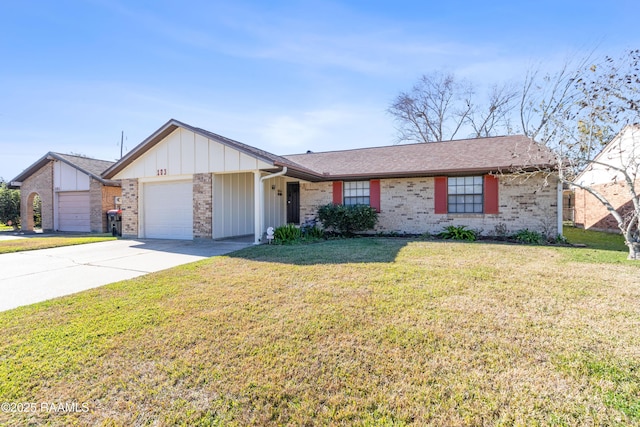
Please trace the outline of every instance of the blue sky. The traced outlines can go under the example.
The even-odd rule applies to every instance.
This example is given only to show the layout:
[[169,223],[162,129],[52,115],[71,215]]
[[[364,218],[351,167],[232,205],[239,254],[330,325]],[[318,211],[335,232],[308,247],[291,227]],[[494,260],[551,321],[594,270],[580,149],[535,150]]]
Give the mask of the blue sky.
[[409,89],[421,74],[439,70],[451,71],[484,87],[500,81],[520,81],[528,69],[539,66],[551,70],[559,68],[569,56],[583,56],[595,49],[598,54],[618,55],[626,48],[639,48],[635,0],[589,1],[391,1],[217,1],[29,0],[3,2],[0,44],[0,176],[9,181],[48,151],[80,153],[97,159],[116,160],[120,153],[120,134],[124,131],[126,148],[131,149],[172,117],[277,154],[285,154],[394,144],[394,123],[385,111],[398,92]]

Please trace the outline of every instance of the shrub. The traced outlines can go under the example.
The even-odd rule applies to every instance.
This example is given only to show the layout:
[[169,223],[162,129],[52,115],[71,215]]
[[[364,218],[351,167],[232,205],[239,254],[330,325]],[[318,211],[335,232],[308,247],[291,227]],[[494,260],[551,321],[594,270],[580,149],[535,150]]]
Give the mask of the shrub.
[[515,240],[521,243],[532,244],[544,244],[545,240],[544,236],[539,232],[527,229],[521,229],[516,232],[513,236]]
[[277,227],[274,231],[274,238],[276,242],[281,244],[292,243],[301,239],[301,230],[293,224],[287,224],[282,226]]
[[507,226],[506,224],[501,222],[497,224],[494,228],[495,232],[495,237],[500,240],[505,240],[508,236],[508,231]]
[[5,224],[10,223],[15,226],[19,225],[20,221],[20,194],[19,190],[15,190],[9,189],[7,184],[0,178],[0,222]]
[[39,195],[35,195],[33,202],[34,227],[35,228],[42,228],[42,203],[41,199]]
[[454,226],[452,225],[445,228],[446,229],[437,235],[444,239],[448,239],[470,241],[475,241],[477,238],[477,234],[475,230],[466,229],[466,226]]
[[318,211],[318,217],[325,229],[329,229],[341,234],[351,235],[355,232],[369,230],[374,228],[377,221],[377,211],[372,207],[365,205],[352,205],[348,206],[333,204],[328,204],[320,207]]
[[311,240],[316,239],[320,239],[324,237],[324,231],[315,225],[311,226],[305,227],[301,227],[301,231],[303,239],[309,239]]

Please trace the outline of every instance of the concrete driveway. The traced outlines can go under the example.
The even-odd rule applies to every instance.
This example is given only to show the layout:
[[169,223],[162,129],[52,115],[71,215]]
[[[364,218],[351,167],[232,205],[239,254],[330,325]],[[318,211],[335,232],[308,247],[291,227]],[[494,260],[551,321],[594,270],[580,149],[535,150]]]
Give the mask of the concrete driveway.
[[249,239],[221,241],[143,240],[121,240],[14,253],[0,255],[0,311],[34,303],[119,281],[129,279],[149,273],[196,261],[213,256],[221,255],[251,246]]

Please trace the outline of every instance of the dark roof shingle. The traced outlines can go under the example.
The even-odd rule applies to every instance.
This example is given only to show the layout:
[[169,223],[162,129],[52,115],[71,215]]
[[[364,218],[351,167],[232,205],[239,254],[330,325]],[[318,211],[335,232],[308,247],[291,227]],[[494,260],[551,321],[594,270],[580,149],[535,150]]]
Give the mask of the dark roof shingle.
[[554,166],[554,156],[549,149],[522,135],[510,136],[492,137],[450,141],[387,146],[338,151],[289,155],[283,157],[299,165],[311,170],[326,178],[418,176],[454,173],[466,173],[531,169]]
[[11,182],[22,182],[49,162],[53,160],[59,160],[77,169],[106,185],[119,185],[117,182],[104,179],[101,175],[107,169],[115,163],[115,162],[96,159],[80,156],[53,152],[49,152],[27,168],[20,174],[14,178]]

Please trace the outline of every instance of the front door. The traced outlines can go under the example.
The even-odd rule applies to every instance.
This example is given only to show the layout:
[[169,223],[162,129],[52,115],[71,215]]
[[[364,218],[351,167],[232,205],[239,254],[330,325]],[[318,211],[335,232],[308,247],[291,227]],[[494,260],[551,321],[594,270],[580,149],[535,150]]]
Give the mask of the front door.
[[300,224],[300,191],[298,182],[287,182],[287,223]]

